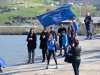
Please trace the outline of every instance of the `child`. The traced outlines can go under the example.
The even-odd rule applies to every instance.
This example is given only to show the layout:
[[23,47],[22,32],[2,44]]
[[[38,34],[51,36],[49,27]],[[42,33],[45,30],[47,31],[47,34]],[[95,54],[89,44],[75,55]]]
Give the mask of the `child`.
[[49,34],[48,45],[48,52],[47,61],[47,65],[46,69],[48,69],[48,67],[50,60],[51,54],[53,54],[53,57],[55,61],[56,65],[56,70],[58,68],[57,63],[57,61],[55,55],[55,43],[56,43],[54,39],[53,38],[52,34]]
[[[54,38],[56,42],[57,40],[57,35],[55,31],[54,32],[54,27],[51,27],[50,30],[51,30],[50,33],[52,34],[53,38],[53,40]],[[56,46],[55,48],[55,52],[57,52]]]
[[62,33],[63,37],[62,35],[62,45],[64,49],[64,54],[63,56],[64,58],[67,54],[68,40],[67,35],[64,30]]

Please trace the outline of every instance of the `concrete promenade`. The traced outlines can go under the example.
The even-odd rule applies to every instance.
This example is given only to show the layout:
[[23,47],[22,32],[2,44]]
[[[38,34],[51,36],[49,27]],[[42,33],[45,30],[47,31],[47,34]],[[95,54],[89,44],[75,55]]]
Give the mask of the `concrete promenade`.
[[[5,70],[4,73],[0,73],[0,75],[74,75],[73,69],[71,64],[67,63],[64,62],[64,58],[62,57],[58,57],[58,53],[55,55],[57,55],[58,67],[58,69],[56,69],[55,63],[53,59],[52,58],[50,64],[49,69],[45,69],[46,67],[47,62],[42,63],[41,61],[42,61],[41,55],[40,57],[36,57],[35,59],[35,63],[33,64],[26,64],[26,62],[23,62],[18,64],[14,66],[8,67],[3,70]],[[92,40],[86,40],[80,41],[80,45],[82,48],[81,58],[82,60],[81,59],[80,71],[80,75],[100,75],[100,40],[98,39],[94,39]]]

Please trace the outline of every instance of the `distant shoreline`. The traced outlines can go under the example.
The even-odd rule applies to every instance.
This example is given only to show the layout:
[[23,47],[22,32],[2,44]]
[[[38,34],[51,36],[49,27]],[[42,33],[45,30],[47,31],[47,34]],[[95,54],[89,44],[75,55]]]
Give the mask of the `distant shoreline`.
[[[30,26],[25,27],[23,26],[0,26],[0,35],[28,35],[29,32],[31,28],[33,28],[36,34],[39,35],[40,35],[43,30],[43,27],[41,26],[36,27]],[[86,31],[85,28],[84,30],[82,26],[80,29],[79,27],[79,31],[78,35],[81,36],[82,36],[86,35]],[[96,29],[93,29],[93,33],[95,36],[96,32]],[[56,31],[57,33],[57,28]],[[48,29],[48,31],[49,31],[49,30]]]
[[30,26],[30,27],[16,26],[0,26],[0,35],[27,35],[29,32],[31,28],[33,28],[36,34],[39,35],[41,35],[39,34],[43,31],[43,27],[41,26],[36,27]]
[[[10,33],[9,34],[7,33],[3,33],[5,34],[0,34],[1,35],[28,35],[28,33],[23,34],[19,34],[13,33],[14,34]],[[36,35],[40,35],[42,33],[36,33]]]

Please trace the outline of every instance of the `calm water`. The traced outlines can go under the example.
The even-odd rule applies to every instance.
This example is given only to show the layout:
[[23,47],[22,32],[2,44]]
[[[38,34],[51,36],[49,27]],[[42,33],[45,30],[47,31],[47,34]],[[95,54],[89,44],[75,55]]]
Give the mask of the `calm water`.
[[[17,63],[22,62],[27,60],[27,44],[26,40],[27,36],[25,35],[0,35],[0,58],[4,59],[5,61],[5,67],[7,67],[13,65]],[[39,34],[37,37],[37,49],[35,51],[36,55],[34,56],[37,56],[41,54],[41,50],[39,48],[40,41],[39,40]],[[82,36],[76,37],[80,40],[82,40],[86,37]]]

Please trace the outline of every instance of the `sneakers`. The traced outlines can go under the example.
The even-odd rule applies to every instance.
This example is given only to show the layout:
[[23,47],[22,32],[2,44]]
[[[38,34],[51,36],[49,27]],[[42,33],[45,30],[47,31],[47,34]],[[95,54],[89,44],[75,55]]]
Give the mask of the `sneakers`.
[[48,65],[47,64],[46,69],[48,69]]
[[92,37],[88,38],[88,37],[85,39],[92,39]]
[[[58,69],[58,66],[56,64],[56,69]],[[48,69],[48,65],[47,64],[46,69]]]
[[58,56],[62,56],[61,52]]
[[56,64],[56,69],[58,69],[58,66]]

